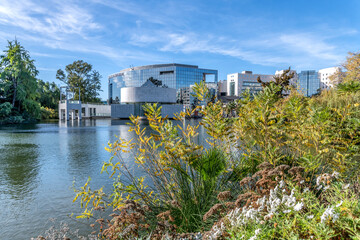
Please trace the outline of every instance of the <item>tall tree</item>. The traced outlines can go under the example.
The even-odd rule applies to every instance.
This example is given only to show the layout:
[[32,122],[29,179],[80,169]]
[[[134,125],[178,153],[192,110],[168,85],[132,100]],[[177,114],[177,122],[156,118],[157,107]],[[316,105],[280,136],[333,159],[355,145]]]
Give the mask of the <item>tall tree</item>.
[[66,73],[61,69],[57,70],[56,78],[65,83],[69,88],[73,90],[75,94],[74,98],[78,98],[78,91],[76,88],[80,88],[80,98],[82,102],[99,102],[100,100],[98,97],[101,90],[101,82],[100,84],[101,75],[96,71],[92,69],[92,65],[82,60],[78,60],[73,62],[73,63],[66,66],[65,69]]
[[29,52],[24,49],[17,40],[12,41],[8,41],[8,45],[3,55],[0,56],[0,87],[2,93],[5,97],[6,101],[11,102],[13,108],[21,112],[25,111],[32,117],[38,117],[40,106],[35,100],[36,96],[37,82],[36,77],[38,73],[34,64],[34,60],[30,58]]
[[[276,93],[280,96],[283,96],[284,94],[284,90],[288,90],[290,84],[290,80],[294,77],[295,72],[291,71],[291,70],[290,66],[288,69],[284,70],[282,74],[273,76],[274,80],[275,81],[271,81],[276,85],[280,86],[280,90]],[[270,85],[272,83],[270,82],[263,82],[259,76],[257,79],[258,82],[261,83],[262,87],[264,88]]]
[[53,109],[58,109],[58,104],[60,93],[59,87],[53,82],[45,82],[39,79],[38,82],[38,86],[37,93],[38,91],[37,97],[37,101],[42,105],[40,106],[45,107]]

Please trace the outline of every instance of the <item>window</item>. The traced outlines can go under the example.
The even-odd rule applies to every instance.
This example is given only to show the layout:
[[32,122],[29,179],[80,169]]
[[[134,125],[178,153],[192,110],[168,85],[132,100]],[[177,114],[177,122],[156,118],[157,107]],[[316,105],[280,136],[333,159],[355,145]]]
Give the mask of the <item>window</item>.
[[174,74],[174,73],[173,69],[172,71],[160,71],[160,75],[173,74]]
[[232,82],[230,84],[230,96],[235,96],[235,84],[236,83]]

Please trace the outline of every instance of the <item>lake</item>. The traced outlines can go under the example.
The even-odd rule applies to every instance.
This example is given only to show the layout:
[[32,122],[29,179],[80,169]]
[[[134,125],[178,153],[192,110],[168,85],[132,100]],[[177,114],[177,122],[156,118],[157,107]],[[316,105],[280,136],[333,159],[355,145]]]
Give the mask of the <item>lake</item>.
[[[62,122],[53,122],[34,124],[10,126],[0,126],[0,239],[29,239],[37,236],[54,225],[53,219],[57,227],[62,222],[66,222],[72,230],[79,229],[80,235],[88,235],[91,230],[88,225],[94,221],[84,224],[75,221],[68,216],[72,213],[79,214],[81,210],[79,202],[72,202],[75,195],[72,186],[74,179],[77,186],[82,186],[90,176],[92,180],[92,189],[103,186],[107,189],[111,189],[111,181],[106,173],[100,174],[102,163],[108,160],[111,155],[103,149],[108,142],[117,140],[115,136],[130,140],[134,135],[128,131],[129,127],[124,120],[98,120],[90,120]],[[128,158],[129,166],[134,166],[133,159]]]

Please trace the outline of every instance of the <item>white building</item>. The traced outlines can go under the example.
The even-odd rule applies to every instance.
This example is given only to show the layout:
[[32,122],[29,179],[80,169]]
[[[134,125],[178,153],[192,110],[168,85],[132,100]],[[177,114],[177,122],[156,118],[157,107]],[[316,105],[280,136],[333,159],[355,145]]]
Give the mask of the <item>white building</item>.
[[161,108],[161,115],[165,117],[174,118],[176,113],[180,113],[183,109],[183,104],[176,104],[177,97],[176,94],[177,90],[173,88],[161,87],[155,86],[149,79],[140,87],[124,87],[120,89],[121,93],[120,104],[111,104],[111,118],[116,119],[123,119],[128,118],[132,115],[136,116],[140,116],[141,118],[145,118],[145,114],[143,108],[146,103],[157,103]]
[[111,109],[110,105],[107,105],[95,103],[90,103],[82,104],[81,101],[67,100],[62,100],[60,101],[59,102],[59,119],[62,120],[73,120],[77,119],[80,120],[83,118],[105,118],[110,117],[111,113]]
[[320,80],[320,89],[322,90],[326,90],[334,87],[334,84],[336,84],[336,79],[335,82],[331,81],[330,76],[334,74],[341,69],[338,67],[331,67],[329,68],[322,69],[318,71]]
[[243,93],[242,92],[248,89],[249,89],[251,94],[255,94],[262,90],[262,88],[261,84],[257,81],[258,77],[264,82],[269,82],[273,80],[273,75],[257,74],[253,74],[252,71],[244,71],[240,73],[227,74],[227,96],[239,96]]

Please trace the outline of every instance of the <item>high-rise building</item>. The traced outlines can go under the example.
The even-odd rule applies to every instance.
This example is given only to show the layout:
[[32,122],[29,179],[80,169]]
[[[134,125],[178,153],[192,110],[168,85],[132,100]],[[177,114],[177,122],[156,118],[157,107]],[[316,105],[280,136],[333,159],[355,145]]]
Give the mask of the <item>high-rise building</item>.
[[186,88],[195,83],[199,83],[201,81],[208,81],[207,77],[211,75],[213,76],[211,80],[216,83],[218,78],[218,70],[204,69],[194,65],[190,65],[171,63],[169,64],[161,64],[142,66],[125,69],[117,73],[110,75],[108,79],[109,89],[108,88],[109,98],[109,103],[119,103],[121,98],[121,93],[120,89],[124,87],[140,87],[149,79],[158,80],[158,83],[168,87],[177,89],[177,95],[180,96],[180,92],[182,88]]
[[340,70],[340,68],[338,67],[329,67],[331,68],[320,69],[319,71],[320,85],[320,89],[322,90],[326,90],[334,87],[334,84],[338,83],[336,79],[332,80],[331,81],[330,76],[334,75],[336,72]]
[[298,75],[298,79],[299,85],[298,83],[299,91],[305,95],[306,96],[308,97],[318,93],[320,90],[320,81],[319,74],[317,71],[313,70],[308,70],[304,71],[301,71]]
[[257,80],[259,76],[263,82],[269,82],[273,80],[273,75],[257,74],[253,74],[252,71],[244,71],[240,73],[227,74],[227,90],[228,96],[241,96],[242,92],[246,91],[244,90],[249,90],[250,94],[255,94],[262,90],[261,82],[260,84]]

